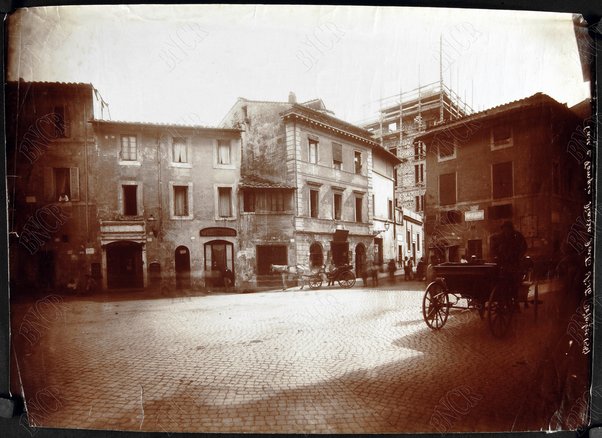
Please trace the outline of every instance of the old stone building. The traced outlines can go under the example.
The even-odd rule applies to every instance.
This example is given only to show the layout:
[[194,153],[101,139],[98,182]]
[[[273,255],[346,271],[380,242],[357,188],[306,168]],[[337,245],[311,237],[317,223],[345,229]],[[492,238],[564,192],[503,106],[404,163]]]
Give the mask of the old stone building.
[[[331,262],[337,265],[351,262],[358,272],[367,260],[378,259],[383,252],[382,239],[377,237],[373,226],[374,210],[374,154],[380,156],[379,173],[391,183],[386,196],[392,197],[393,168],[400,161],[372,140],[367,131],[334,117],[319,99],[299,104],[292,92],[287,102],[268,102],[239,99],[223,120],[221,126],[237,127],[243,130],[243,151],[241,197],[243,215],[240,233],[241,261],[246,267],[244,276],[253,284],[268,273],[269,264],[298,264],[316,267]],[[249,206],[259,193],[268,198],[267,207],[260,211]]]
[[583,122],[568,107],[541,93],[530,97],[486,110],[431,129],[416,138],[426,144],[427,152],[426,232],[431,253],[443,260],[458,261],[462,255],[490,259],[490,237],[499,231],[502,223],[509,219],[525,237],[528,244],[528,254],[535,260],[552,266],[559,259],[571,225],[582,215],[586,199],[583,168],[567,149],[572,136]]
[[82,273],[89,272],[98,230],[96,219],[97,204],[89,194],[90,168],[90,156],[94,142],[93,132],[88,120],[94,117],[95,91],[92,85],[78,83],[32,82],[8,82],[6,89],[7,166],[10,282],[13,288],[25,287],[36,290],[67,284]]
[[98,204],[97,225],[99,234],[96,244],[104,288],[140,287],[166,285],[178,288],[223,286],[224,273],[228,270],[236,276],[238,272],[236,265],[238,217],[238,187],[240,171],[240,132],[236,129],[223,129],[163,124],[152,124],[96,120],[92,122],[96,136],[92,158],[92,193]]

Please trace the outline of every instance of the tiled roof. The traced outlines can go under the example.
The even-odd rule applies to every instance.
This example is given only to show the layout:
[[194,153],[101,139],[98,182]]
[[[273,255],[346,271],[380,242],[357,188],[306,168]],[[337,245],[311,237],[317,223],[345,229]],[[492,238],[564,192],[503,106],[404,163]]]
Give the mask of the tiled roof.
[[34,85],[55,86],[81,86],[92,87],[92,83],[70,82],[64,82],[42,81],[26,81],[22,80],[16,81],[8,81],[7,84],[10,85],[15,85],[19,84],[28,85]]
[[253,175],[248,175],[243,177],[239,185],[242,188],[269,189],[294,189],[297,188],[293,185],[282,182],[271,181],[259,176]]
[[156,123],[148,122],[130,121],[114,120],[94,119],[89,122],[96,124],[113,125],[137,125],[142,127],[146,127],[169,128],[182,128],[186,129],[209,130],[214,130],[230,132],[240,132],[240,129],[230,128],[223,128],[207,126],[197,125],[172,124],[168,123]]
[[545,104],[556,105],[570,111],[566,105],[560,103],[544,93],[539,92],[534,95],[489,108],[479,112],[473,113],[469,115],[437,126],[417,136],[417,138],[423,138],[439,132],[455,128],[464,125],[469,122],[486,119],[510,111],[523,108],[534,105]]

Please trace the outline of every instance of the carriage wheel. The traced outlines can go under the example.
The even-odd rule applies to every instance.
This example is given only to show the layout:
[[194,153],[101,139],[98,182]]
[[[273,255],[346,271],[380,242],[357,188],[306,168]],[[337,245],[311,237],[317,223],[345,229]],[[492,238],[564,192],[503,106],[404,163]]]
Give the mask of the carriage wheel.
[[505,289],[496,286],[491,293],[488,304],[488,319],[490,330],[494,337],[499,338],[503,338],[509,331],[511,325],[514,309],[512,299],[508,297]]
[[338,280],[339,285],[343,288],[350,288],[354,286],[356,282],[356,278],[354,274],[350,271],[345,271]]
[[440,283],[432,283],[428,286],[424,295],[422,308],[423,312],[423,317],[428,327],[434,330],[439,330],[444,326],[447,320],[449,312],[449,298],[447,292]]
[[322,279],[320,275],[318,274],[316,275],[314,275],[310,276],[308,280],[310,288],[313,289],[317,289],[321,287],[322,285]]

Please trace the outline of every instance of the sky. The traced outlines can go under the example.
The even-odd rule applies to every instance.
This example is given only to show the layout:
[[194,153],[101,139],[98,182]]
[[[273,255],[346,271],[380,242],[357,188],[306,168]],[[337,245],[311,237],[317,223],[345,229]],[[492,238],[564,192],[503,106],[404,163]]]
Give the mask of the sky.
[[213,126],[218,124],[239,97],[258,100],[285,101],[292,90],[300,102],[320,98],[341,119],[356,123],[376,118],[383,99],[438,80],[442,70],[444,82],[477,111],[542,92],[569,106],[589,97],[589,84],[584,82],[570,14],[534,12],[392,7],[205,5],[166,6],[148,5],[122,6],[65,6],[21,9],[9,18],[9,54],[7,76],[9,80],[51,81],[92,83],[109,106],[111,120],[177,123]]

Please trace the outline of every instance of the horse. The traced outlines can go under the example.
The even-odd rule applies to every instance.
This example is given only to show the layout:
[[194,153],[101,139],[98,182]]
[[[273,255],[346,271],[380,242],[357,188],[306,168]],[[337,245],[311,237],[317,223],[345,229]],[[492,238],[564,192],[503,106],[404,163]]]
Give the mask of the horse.
[[303,288],[305,284],[304,274],[310,271],[308,267],[301,265],[296,265],[292,266],[288,265],[276,265],[272,264],[270,267],[271,272],[277,273],[281,273],[282,285],[282,291],[287,289],[286,277],[291,275],[296,277],[300,281],[301,285],[300,289],[304,289]]

